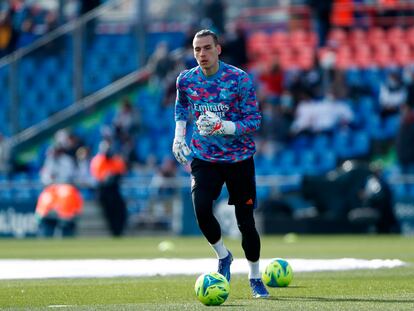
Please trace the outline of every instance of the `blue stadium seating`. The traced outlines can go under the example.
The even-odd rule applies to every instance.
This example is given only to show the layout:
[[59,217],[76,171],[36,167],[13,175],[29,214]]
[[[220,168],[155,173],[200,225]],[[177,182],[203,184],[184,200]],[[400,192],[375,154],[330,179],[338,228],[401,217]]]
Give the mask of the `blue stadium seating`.
[[[393,138],[396,134],[399,121],[398,117],[389,118],[383,121],[379,116],[376,95],[379,83],[384,79],[387,70],[378,68],[351,68],[345,71],[347,85],[365,88],[367,92],[355,98],[352,107],[357,116],[356,130],[339,130],[331,136],[325,134],[317,135],[312,138],[301,136],[273,157],[268,159],[258,157],[256,162],[258,174],[319,174],[335,168],[337,163],[347,159],[368,157],[371,150],[371,140],[381,140]],[[21,78],[18,83],[19,93],[23,102],[21,117],[22,127],[29,127],[73,102],[72,83],[72,57],[67,55],[55,55],[43,58],[26,57],[21,61],[19,69]],[[137,68],[139,57],[130,51],[136,51],[136,41],[133,35],[100,35],[87,47],[88,51],[84,59],[83,89],[85,94],[90,94]],[[161,106],[162,93],[150,87],[144,87],[136,92],[134,104],[142,110],[144,131],[138,136],[135,149],[139,158],[144,161],[150,153],[156,156],[158,162],[165,156],[171,154],[171,142],[174,129],[173,114],[173,106],[166,108]],[[171,49],[183,46],[184,33],[151,33],[148,37],[147,52],[151,53],[161,40],[167,40]],[[114,114],[114,109],[109,109],[101,118],[100,124],[81,130],[82,135],[91,146],[93,151],[97,151],[97,143],[101,140],[99,127],[103,124],[110,124]],[[7,69],[0,68],[0,92],[7,95],[8,83]],[[5,113],[0,118],[0,132],[7,133]],[[411,193],[411,190],[399,189],[405,193]],[[0,108],[5,111],[3,104],[0,99]],[[266,194],[269,189],[264,189],[261,194]],[[70,38],[66,44],[73,44]]]

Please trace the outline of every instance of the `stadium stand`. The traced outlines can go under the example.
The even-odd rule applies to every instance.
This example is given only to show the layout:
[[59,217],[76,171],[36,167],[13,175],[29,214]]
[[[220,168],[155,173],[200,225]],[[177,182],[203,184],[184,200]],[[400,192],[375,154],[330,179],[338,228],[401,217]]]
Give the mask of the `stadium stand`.
[[[329,132],[319,132],[303,135],[289,133],[286,141],[268,141],[272,133],[261,133],[257,140],[267,146],[257,152],[257,170],[260,176],[276,176],[273,180],[264,182],[258,189],[259,199],[267,199],[272,192],[289,193],[300,191],[300,178],[294,183],[279,184],[278,178],[289,176],[318,176],[328,173],[347,160],[373,161],[380,158],[384,163],[384,175],[390,183],[396,198],[413,198],[414,192],[412,184],[401,182],[398,161],[388,159],[395,151],[394,144],[400,124],[400,114],[385,118],[381,118],[379,102],[380,87],[392,69],[403,78],[413,64],[414,25],[406,15],[411,13],[412,6],[400,6],[405,18],[395,19],[375,16],[378,10],[371,4],[360,3],[333,7],[337,15],[340,8],[345,9],[345,16],[336,15],[324,46],[319,46],[318,35],[312,26],[311,12],[305,4],[283,8],[246,7],[233,19],[244,26],[247,37],[247,53],[249,61],[245,69],[251,74],[261,90],[259,73],[277,59],[283,74],[283,89],[290,99],[292,112],[287,118],[291,123],[295,118],[296,108],[305,93],[321,105],[327,92],[336,89],[331,77],[337,72],[343,73],[344,83],[339,88],[348,90],[340,99],[350,108],[355,117],[352,123],[345,125],[339,121]],[[95,154],[106,124],[111,130],[113,119],[123,100],[127,97],[143,117],[140,130],[134,136],[132,162],[122,190],[133,219],[142,226],[144,221],[149,221],[151,190],[146,186],[170,151],[173,132],[173,96],[167,96],[169,89],[173,88],[174,79],[160,82],[152,76],[145,76],[138,85],[124,78],[146,69],[142,59],[148,60],[160,41],[166,41],[173,65],[165,76],[174,77],[178,71],[186,67],[188,27],[180,27],[176,22],[168,24],[169,30],[161,23],[150,24],[146,33],[139,33],[128,15],[112,21],[105,12],[106,7],[123,1],[109,1],[100,8],[51,31],[49,39],[43,37],[31,46],[28,41],[18,46],[23,48],[0,61],[0,109],[5,112],[0,116],[0,133],[8,137],[32,131],[46,120],[53,121],[59,113],[77,108],[76,117],[67,118],[62,122],[55,122],[53,129],[67,127]],[[5,200],[35,200],[41,191],[38,174],[49,146],[55,143],[52,130],[45,130],[13,156],[13,174],[0,173],[2,185],[1,197]],[[274,111],[282,101],[282,96],[270,99],[261,94],[262,111]],[[92,24],[94,28],[92,38],[85,35],[79,49],[79,29],[85,28],[84,35]],[[95,100],[95,95],[108,92],[112,95],[108,101]],[[121,80],[125,81],[125,87],[111,93],[111,87]],[[81,193],[92,200],[94,195],[89,187],[83,187]],[[351,28],[343,18],[352,11],[353,21]],[[82,101],[95,103],[82,110]],[[144,49],[139,45],[137,38],[144,38]],[[179,168],[178,176],[185,176],[186,172]],[[13,75],[18,77],[17,83],[12,85]]]

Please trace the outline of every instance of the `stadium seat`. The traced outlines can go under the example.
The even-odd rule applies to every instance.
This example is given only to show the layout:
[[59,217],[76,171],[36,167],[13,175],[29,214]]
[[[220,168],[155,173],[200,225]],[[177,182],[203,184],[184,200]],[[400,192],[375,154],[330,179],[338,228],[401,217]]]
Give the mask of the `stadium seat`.
[[369,29],[367,35],[367,40],[370,45],[375,46],[375,45],[384,43],[386,39],[386,34],[383,28],[377,27],[373,27]]
[[332,147],[332,145],[330,137],[328,135],[320,134],[318,135],[316,135],[313,141],[312,147],[314,151],[318,153],[322,153],[331,149]]
[[339,157],[343,159],[347,159],[351,157],[352,155],[352,151],[350,148],[350,143],[351,137],[350,139],[351,134],[349,130],[339,130],[341,131],[336,131],[333,136],[333,147],[335,152]]
[[375,105],[374,100],[372,97],[368,96],[361,96],[361,97],[357,99],[353,106],[354,106],[354,109],[356,117],[359,118],[358,123],[358,125],[362,126],[366,130],[368,126],[367,121],[371,116],[377,114],[376,108]]
[[361,68],[369,68],[373,66],[374,64],[371,48],[368,44],[360,44],[356,46],[355,45],[354,52],[355,62],[358,67]]
[[397,45],[393,47],[395,51],[395,56],[396,62],[399,66],[403,66],[410,65],[412,62],[412,53],[411,48],[408,43],[405,43],[401,42],[403,43]]
[[342,28],[335,28],[331,30],[328,35],[328,45],[335,48],[343,45],[347,44],[348,40],[348,35],[346,31]]
[[406,38],[405,30],[404,30],[400,27],[393,27],[389,29],[386,34],[386,39],[389,44],[395,46],[397,46],[405,42]]
[[255,156],[256,171],[258,175],[268,175],[277,174],[278,172],[278,168],[275,162],[275,158],[269,157],[262,154]]
[[317,175],[321,173],[319,169],[317,154],[311,149],[307,150],[305,150],[299,154],[299,160],[298,164],[301,169],[301,173],[308,175]]
[[272,50],[278,52],[289,46],[290,42],[288,33],[284,31],[276,31],[272,33],[271,32],[270,39],[269,37]]
[[39,70],[43,71],[44,74],[49,75],[55,75],[60,71],[59,62],[58,58],[53,56],[49,56],[49,57],[42,59],[41,65],[41,69]]
[[137,138],[136,142],[136,146],[135,150],[138,158],[141,161],[145,161],[148,157],[150,154],[154,155],[155,151],[152,144],[152,138],[147,135],[141,135]]
[[318,160],[318,164],[317,162],[318,167],[318,171],[321,173],[325,173],[329,171],[334,169],[337,165],[337,157],[336,153],[332,150],[328,149],[328,150],[321,151],[323,150],[317,152]]
[[352,87],[353,86],[359,86],[364,85],[364,82],[360,70],[356,68],[347,68],[347,69],[345,72],[345,80],[347,85]]
[[36,64],[34,59],[30,57],[27,57],[23,58],[19,65],[19,69],[21,76],[27,76],[34,75],[36,72],[37,64]]
[[400,126],[400,120],[401,118],[399,114],[391,116],[390,116],[384,119],[384,133],[385,137],[390,138],[395,137],[397,133]]
[[292,30],[289,34],[289,37],[290,45],[297,48],[307,47],[311,47],[312,48],[316,47],[317,39],[315,33],[302,29],[294,29],[296,30]]
[[410,44],[411,48],[414,48],[414,26],[409,27],[406,31],[406,34],[405,39],[408,44]]
[[284,149],[286,150],[280,151],[277,155],[277,162],[278,166],[282,167],[285,169],[287,169],[295,167],[297,163],[295,151],[288,149]]
[[354,131],[351,138],[351,144],[350,148],[352,151],[352,155],[353,157],[357,157],[368,156],[371,147],[369,134],[363,130],[359,130],[361,131]]
[[8,202],[12,202],[14,198],[13,191],[9,188],[5,188],[4,190],[3,188],[1,192],[0,190],[0,200]]
[[376,140],[383,140],[387,138],[388,136],[382,121],[379,115],[375,114],[376,115],[371,115],[369,119],[367,121],[367,129],[369,132],[371,137]]
[[309,46],[303,46],[303,47],[297,50],[296,56],[295,63],[297,63],[300,69],[305,70],[307,70],[313,68],[315,60],[315,49]]
[[[374,95],[378,94],[379,88],[382,81],[382,74],[380,70],[375,66],[376,67],[371,67],[365,68],[360,72],[362,81],[368,86]],[[368,96],[364,96],[364,98],[372,101],[372,97]]]
[[409,185],[400,183],[395,183],[397,184],[392,184],[391,188],[395,198],[398,200],[398,199],[402,199],[406,198],[410,196],[410,189]]
[[267,54],[267,53],[270,49],[270,40],[269,36],[266,32],[262,31],[258,31],[253,33],[248,36],[247,43],[247,48],[249,56],[249,58],[253,60],[260,57],[261,56]]
[[355,28],[355,29],[350,30],[349,36],[349,40],[348,40],[351,45],[355,47],[361,44],[365,44],[367,41],[367,35],[365,31],[359,28]]

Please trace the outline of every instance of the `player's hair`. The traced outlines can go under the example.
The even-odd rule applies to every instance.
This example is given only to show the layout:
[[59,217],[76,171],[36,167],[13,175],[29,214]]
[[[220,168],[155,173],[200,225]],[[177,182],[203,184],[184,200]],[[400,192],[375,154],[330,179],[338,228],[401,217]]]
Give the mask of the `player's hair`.
[[204,29],[197,32],[194,37],[195,38],[203,37],[212,36],[215,45],[218,45],[219,43],[218,37],[216,33],[211,30],[207,29]]

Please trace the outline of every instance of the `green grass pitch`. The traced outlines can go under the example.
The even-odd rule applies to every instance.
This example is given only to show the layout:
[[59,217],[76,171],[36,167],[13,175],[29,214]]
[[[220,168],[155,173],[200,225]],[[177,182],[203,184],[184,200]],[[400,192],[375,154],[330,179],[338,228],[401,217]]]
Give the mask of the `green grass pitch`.
[[[198,275],[186,276],[79,279],[9,280],[0,280],[0,310],[184,310],[204,310],[215,308],[228,310],[414,310],[414,237],[365,235],[304,236],[300,235],[296,241],[286,240],[281,236],[262,236],[262,258],[277,257],[319,259],[339,258],[384,259],[398,259],[408,262],[407,266],[391,269],[341,271],[335,272],[303,272],[295,273],[293,282],[289,287],[269,289],[272,298],[265,300],[255,300],[251,298],[246,275],[232,275],[230,296],[224,304],[218,307],[205,307],[197,300],[194,293],[194,284]],[[0,240],[0,259],[89,259],[93,258],[122,259],[155,258],[159,257],[174,258],[194,258],[207,257],[214,258],[212,251],[204,239],[200,237],[137,237],[133,238],[111,239],[106,238],[57,240]],[[244,258],[239,239],[226,239],[225,243],[237,258]],[[160,252],[157,247],[160,242],[167,239],[174,243],[175,248],[167,252]]]

